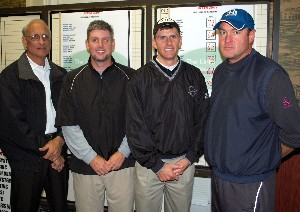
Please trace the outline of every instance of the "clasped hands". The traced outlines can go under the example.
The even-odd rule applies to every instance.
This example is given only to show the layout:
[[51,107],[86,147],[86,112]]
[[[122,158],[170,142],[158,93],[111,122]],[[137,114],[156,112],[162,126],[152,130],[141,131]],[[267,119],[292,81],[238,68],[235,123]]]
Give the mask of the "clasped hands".
[[125,157],[121,152],[117,151],[108,159],[110,160],[106,160],[102,157],[98,155],[94,158],[90,164],[90,165],[93,169],[99,176],[104,175],[112,171],[119,169],[123,163],[125,159]]
[[51,165],[53,169],[57,170],[59,173],[64,167],[64,163],[65,159],[64,158],[61,154],[62,147],[64,143],[64,140],[59,136],[58,136],[53,139],[49,141],[46,145],[38,149],[42,152],[47,151],[47,152],[43,157],[44,159],[52,161]]
[[165,163],[164,167],[157,173],[158,178],[163,182],[177,180],[179,180],[180,175],[182,175],[185,170],[189,167],[190,163],[187,159],[183,158],[175,163],[176,164]]

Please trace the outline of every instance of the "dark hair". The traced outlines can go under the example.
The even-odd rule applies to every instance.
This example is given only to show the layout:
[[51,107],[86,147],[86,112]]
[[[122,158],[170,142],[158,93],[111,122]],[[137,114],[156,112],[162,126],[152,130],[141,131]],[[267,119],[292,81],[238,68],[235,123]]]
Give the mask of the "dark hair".
[[249,35],[250,33],[253,29],[247,28],[248,30],[247,34]]
[[166,29],[170,29],[174,28],[177,29],[177,30],[179,33],[180,35],[180,29],[179,31],[178,28],[172,25],[164,25],[160,27],[157,31]]
[[91,31],[96,30],[106,30],[110,32],[112,38],[114,38],[114,31],[111,25],[106,22],[102,20],[94,20],[96,21],[92,21],[89,25],[87,29],[87,40],[89,37],[89,35]]

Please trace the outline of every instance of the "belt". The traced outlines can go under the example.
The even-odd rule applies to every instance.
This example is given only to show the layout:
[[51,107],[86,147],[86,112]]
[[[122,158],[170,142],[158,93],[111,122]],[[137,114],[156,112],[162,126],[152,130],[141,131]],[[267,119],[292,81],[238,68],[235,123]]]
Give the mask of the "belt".
[[57,135],[56,131],[55,133],[49,133],[44,135],[44,139],[48,141],[54,139]]

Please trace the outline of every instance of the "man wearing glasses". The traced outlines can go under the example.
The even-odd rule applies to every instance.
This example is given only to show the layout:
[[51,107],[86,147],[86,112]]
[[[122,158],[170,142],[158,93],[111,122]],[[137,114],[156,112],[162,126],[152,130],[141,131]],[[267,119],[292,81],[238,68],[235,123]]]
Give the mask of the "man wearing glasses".
[[66,146],[62,136],[61,129],[54,127],[58,99],[62,83],[62,79],[66,72],[65,70],[47,59],[51,46],[50,30],[44,21],[37,19],[32,21],[22,29],[22,41],[25,51],[18,60],[14,62],[4,69],[0,75],[0,147],[7,158],[11,168],[11,210],[17,212],[33,212],[38,210],[42,190],[45,189],[47,199],[52,211],[59,212],[63,212],[67,211],[67,194],[68,172],[65,162]]

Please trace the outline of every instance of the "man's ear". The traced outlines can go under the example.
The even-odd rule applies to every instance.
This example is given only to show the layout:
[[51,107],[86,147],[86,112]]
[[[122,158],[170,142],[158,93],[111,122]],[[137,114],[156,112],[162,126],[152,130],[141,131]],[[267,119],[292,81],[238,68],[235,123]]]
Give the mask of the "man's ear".
[[22,43],[25,50],[27,50],[27,42],[26,37],[22,36]]
[[250,31],[249,34],[249,43],[253,44],[254,42],[256,30],[254,29]]
[[157,45],[155,39],[155,37],[153,37],[152,40],[152,45],[154,49],[157,49]]

